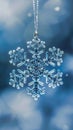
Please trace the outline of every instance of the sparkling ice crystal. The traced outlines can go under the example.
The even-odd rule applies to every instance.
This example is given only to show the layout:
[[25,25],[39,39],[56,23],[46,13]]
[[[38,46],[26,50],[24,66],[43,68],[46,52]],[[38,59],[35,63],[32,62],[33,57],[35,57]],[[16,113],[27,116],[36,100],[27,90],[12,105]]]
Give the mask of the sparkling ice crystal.
[[48,87],[55,88],[58,86],[63,85],[63,83],[62,79],[63,73],[58,70],[58,67],[61,66],[62,62],[63,62],[62,57],[64,53],[64,52],[59,49],[55,48],[56,47],[49,48],[48,52],[46,52],[45,56],[43,56],[44,52],[45,44],[45,42],[40,40],[36,34],[32,40],[27,42],[27,47],[29,52],[31,56],[31,59],[28,59],[25,51],[19,47],[15,50],[9,51],[10,59],[10,64],[12,64],[17,67],[17,70],[14,69],[10,74],[10,79],[9,84],[13,87],[18,89],[23,88],[26,83],[27,85],[27,79],[30,79],[31,77],[32,81],[28,83],[28,87],[26,89],[28,94],[32,96],[35,99],[33,100],[38,100],[38,99],[41,95],[45,94],[45,91],[44,82],[41,81],[42,76],[44,79],[45,77],[46,85],[47,83]]

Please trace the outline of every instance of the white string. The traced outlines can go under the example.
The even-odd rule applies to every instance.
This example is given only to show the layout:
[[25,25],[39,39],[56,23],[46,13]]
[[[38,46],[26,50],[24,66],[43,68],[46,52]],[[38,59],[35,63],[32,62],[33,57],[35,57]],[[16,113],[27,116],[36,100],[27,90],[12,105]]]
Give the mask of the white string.
[[35,32],[33,33],[38,34],[38,20],[39,10],[38,12],[39,6],[39,0],[33,0],[33,7],[34,19],[34,30]]

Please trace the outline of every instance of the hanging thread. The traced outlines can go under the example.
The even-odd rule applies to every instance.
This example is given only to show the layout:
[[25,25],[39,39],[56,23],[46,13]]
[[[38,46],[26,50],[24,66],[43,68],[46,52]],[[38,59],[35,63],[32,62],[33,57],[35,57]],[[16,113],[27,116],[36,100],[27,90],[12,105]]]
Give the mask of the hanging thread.
[[33,0],[33,7],[34,19],[34,34],[38,34],[38,22],[39,12],[38,14],[39,10],[38,12],[39,8],[39,0]]

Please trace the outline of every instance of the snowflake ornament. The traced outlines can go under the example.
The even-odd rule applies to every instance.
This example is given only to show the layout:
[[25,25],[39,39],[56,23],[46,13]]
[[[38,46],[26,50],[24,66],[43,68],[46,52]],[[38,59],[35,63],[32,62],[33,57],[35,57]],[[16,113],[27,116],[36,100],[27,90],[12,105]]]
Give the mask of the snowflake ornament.
[[28,87],[26,88],[27,94],[31,95],[34,99],[34,100],[38,100],[38,99],[41,95],[45,94],[45,89],[44,82],[41,81],[42,77],[45,78],[45,83],[49,86],[47,87],[56,88],[58,86],[63,85],[63,83],[62,79],[63,73],[58,70],[58,67],[61,66],[61,65],[63,61],[63,56],[64,52],[62,51],[58,48],[58,49],[55,47],[49,48],[48,52],[45,53],[44,51],[45,47],[45,42],[40,40],[38,37],[37,33],[32,40],[27,42],[27,47],[31,57],[29,60],[28,57],[26,53],[23,48],[18,47],[16,50],[9,51],[10,59],[9,63],[18,68],[13,70],[12,71],[10,74],[10,79],[9,84],[13,87],[19,89],[24,87],[27,82],[28,78],[32,80],[31,82],[28,82]]

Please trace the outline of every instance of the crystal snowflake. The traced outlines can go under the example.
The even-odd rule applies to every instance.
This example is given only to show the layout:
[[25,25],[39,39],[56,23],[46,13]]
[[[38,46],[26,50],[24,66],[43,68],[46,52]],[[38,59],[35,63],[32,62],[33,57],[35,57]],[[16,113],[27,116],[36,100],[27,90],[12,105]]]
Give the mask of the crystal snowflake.
[[[10,79],[9,84],[13,87],[19,89],[24,87],[24,85],[28,82],[28,84],[28,87],[26,89],[28,94],[32,96],[35,99],[33,100],[38,100],[38,99],[41,95],[45,94],[45,90],[44,83],[45,82],[41,81],[42,77],[46,79],[45,80],[46,84],[48,84],[48,87],[54,88],[58,86],[63,85],[63,83],[62,79],[63,73],[58,70],[58,67],[61,66],[61,65],[63,61],[62,57],[64,53],[64,52],[59,49],[60,48],[54,48],[56,47],[49,48],[48,52],[44,52],[45,45],[45,42],[40,40],[36,34],[32,40],[27,42],[27,47],[31,57],[31,59],[28,59],[26,53],[23,49],[19,47],[15,50],[13,50],[9,51],[10,59],[10,64],[12,64],[17,67],[17,70],[13,69],[11,74],[10,72]],[[29,83],[28,80],[27,82],[28,78],[32,80],[31,83],[29,80]],[[45,53],[45,57],[44,54],[44,53]]]

